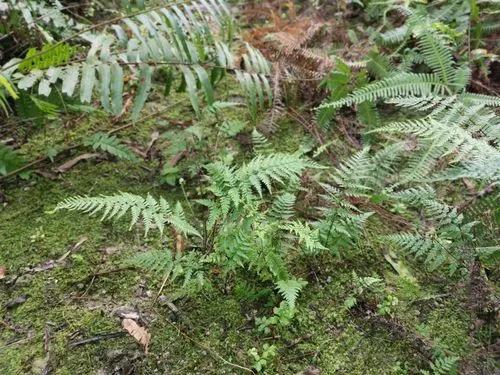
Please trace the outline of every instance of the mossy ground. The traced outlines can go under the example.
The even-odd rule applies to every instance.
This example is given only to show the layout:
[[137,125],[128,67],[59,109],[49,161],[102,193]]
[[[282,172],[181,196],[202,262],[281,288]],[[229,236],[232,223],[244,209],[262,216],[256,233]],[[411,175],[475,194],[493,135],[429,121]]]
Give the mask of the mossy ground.
[[[396,295],[399,301],[392,314],[411,330],[445,346],[452,353],[465,356],[473,350],[468,333],[470,323],[455,295],[442,299],[424,299],[444,291],[439,284],[424,286],[398,276],[383,257],[381,244],[364,244],[363,248],[349,249],[341,258],[299,259],[295,265],[296,273],[310,281],[299,300],[299,310],[291,325],[267,335],[259,334],[252,319],[257,316],[269,316],[278,298],[269,286],[257,285],[267,289],[267,297],[250,298],[249,286],[254,284],[253,277],[242,273],[228,280],[214,280],[215,288],[199,295],[175,300],[181,316],[174,316],[172,311],[155,298],[161,282],[160,277],[129,269],[93,277],[97,273],[120,269],[129,256],[146,248],[163,248],[169,245],[155,235],[144,240],[140,229],[127,230],[127,223],[111,224],[71,212],[48,214],[65,197],[81,194],[102,194],[123,191],[164,196],[168,199],[183,199],[180,189],[159,183],[155,164],[151,162],[132,163],[107,161],[81,163],[55,180],[38,177],[7,186],[4,192],[9,202],[0,209],[0,265],[6,267],[8,276],[22,275],[14,285],[1,284],[0,366],[3,374],[37,373],[40,362],[44,363],[48,350],[50,364],[55,374],[91,374],[103,369],[130,366],[138,373],[201,374],[240,373],[238,369],[227,364],[221,359],[250,368],[254,363],[247,353],[254,346],[260,353],[265,343],[277,345],[278,352],[267,368],[268,373],[296,374],[311,366],[321,369],[323,374],[389,374],[412,373],[429,365],[405,339],[395,339],[390,332],[367,325],[363,318],[350,313],[343,306],[352,289],[352,271],[361,276],[378,276],[385,280],[385,293]],[[75,340],[121,331],[120,320],[113,311],[124,307],[132,307],[142,313],[152,337],[148,355],[128,336],[100,340],[91,344],[73,347],[69,344]],[[292,151],[305,141],[292,122],[285,122],[273,139],[281,151]],[[85,236],[86,241],[64,261],[52,269],[23,275],[25,269],[60,257]],[[48,127],[24,148],[26,156],[35,156],[45,149],[55,127]],[[122,134],[139,144],[147,143],[152,129],[163,126],[156,120]],[[85,131],[110,126],[94,119],[83,125]],[[11,308],[5,306],[7,302],[25,294],[26,302]],[[229,149],[240,149],[237,143],[225,140]],[[59,134],[59,141],[67,142],[69,135]],[[80,134],[81,128],[66,130],[72,134]],[[174,116],[182,117],[184,109],[178,109]],[[196,156],[185,163],[198,162]]]

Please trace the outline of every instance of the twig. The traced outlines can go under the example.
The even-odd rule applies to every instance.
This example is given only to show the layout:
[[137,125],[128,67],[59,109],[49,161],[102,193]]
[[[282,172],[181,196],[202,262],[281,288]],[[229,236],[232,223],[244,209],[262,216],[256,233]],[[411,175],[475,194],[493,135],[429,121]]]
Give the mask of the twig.
[[68,344],[72,348],[89,344],[95,343],[100,341],[103,340],[111,339],[121,337],[126,335],[126,333],[121,331],[118,332],[106,333],[88,338],[80,340],[73,341]]

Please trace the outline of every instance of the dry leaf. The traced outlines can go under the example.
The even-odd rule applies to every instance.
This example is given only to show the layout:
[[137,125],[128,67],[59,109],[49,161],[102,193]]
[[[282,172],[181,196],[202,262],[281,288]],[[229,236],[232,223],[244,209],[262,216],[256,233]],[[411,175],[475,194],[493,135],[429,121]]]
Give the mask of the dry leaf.
[[181,233],[176,233],[175,240],[175,244],[176,250],[178,254],[182,254],[184,252],[186,245],[185,247],[185,242],[183,237]]
[[6,276],[7,271],[5,267],[1,266],[0,267],[0,280],[5,278]]
[[143,327],[139,326],[134,320],[127,318],[122,320],[122,324],[123,328],[143,346],[146,354],[147,354],[149,344],[151,337],[150,333]]
[[100,156],[100,154],[96,153],[87,153],[80,155],[68,161],[56,168],[55,167],[55,171],[59,173],[63,173],[74,167],[76,164],[83,160],[86,160],[96,158]]

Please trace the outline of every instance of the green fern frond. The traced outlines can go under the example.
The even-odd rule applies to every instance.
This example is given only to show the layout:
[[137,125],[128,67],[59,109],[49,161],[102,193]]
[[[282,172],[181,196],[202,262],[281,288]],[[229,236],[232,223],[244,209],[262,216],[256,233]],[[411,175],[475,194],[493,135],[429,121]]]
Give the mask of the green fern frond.
[[391,45],[403,42],[408,36],[409,34],[409,28],[405,25],[399,27],[385,32],[381,34],[380,33],[380,38],[383,44],[387,45]]
[[447,46],[442,38],[436,33],[426,29],[419,33],[418,32],[419,48],[423,55],[425,63],[430,67],[443,83],[451,87],[456,85],[456,80],[455,71],[451,49]]
[[294,216],[294,208],[296,200],[296,195],[289,193],[284,193],[284,194],[277,196],[274,201],[268,212],[268,215],[273,218],[279,220],[285,220],[289,219]]
[[365,193],[370,189],[369,185],[372,180],[374,165],[369,154],[369,148],[364,148],[343,162],[336,169],[332,175],[332,178],[334,182],[345,190],[351,195],[357,195]]
[[298,242],[302,245],[308,254],[315,254],[323,250],[328,249],[322,245],[320,240],[319,231],[318,229],[313,229],[305,223],[298,221],[292,221],[294,222],[287,223],[281,226],[281,229],[290,232],[298,238]]
[[431,200],[436,198],[436,194],[433,188],[428,185],[418,185],[420,186],[410,188],[396,192],[389,193],[389,196],[393,199],[407,203],[414,204],[418,204],[425,200]]
[[267,153],[269,151],[270,145],[266,137],[256,129],[254,128],[251,135],[253,148],[256,153],[263,154]]
[[447,247],[448,243],[444,243],[438,239],[427,238],[418,234],[408,233],[398,233],[385,236],[383,238],[391,242],[414,256],[418,259],[423,259],[425,264],[428,266],[430,271],[433,271],[445,265],[449,265],[452,272],[458,267],[457,261],[454,257],[450,255],[450,251]]
[[[90,102],[95,91],[99,94],[101,104],[105,110],[115,115],[121,114],[123,107],[123,94],[128,77],[139,77],[130,83],[137,85],[136,95],[132,108],[132,118],[136,120],[149,94],[153,73],[158,66],[170,66],[170,73],[178,72],[183,82],[180,89],[185,89],[196,113],[200,114],[198,88],[202,91],[209,106],[214,102],[213,84],[222,76],[225,70],[235,70],[234,58],[223,41],[219,40],[223,36],[232,37],[234,27],[231,14],[222,0],[192,0],[182,4],[169,3],[162,7],[155,7],[125,18],[121,22],[109,25],[114,35],[106,31],[94,34],[86,33],[85,38],[91,43],[90,47],[80,47],[87,55],[85,61],[71,61],[74,47],[65,42],[73,38],[68,38],[63,42],[45,46],[40,52],[32,48],[23,62],[13,60],[3,68],[2,75],[13,67],[19,69],[15,76],[19,89],[26,90],[34,88],[38,84],[39,93],[48,95],[52,87],[61,82],[63,93],[71,97],[79,86],[80,99],[84,103]],[[269,71],[269,64],[261,53],[247,45],[248,72],[239,70],[236,77],[254,105],[250,106],[255,119],[259,110],[265,106],[265,99],[271,92],[266,75]],[[213,66],[213,61],[218,61],[221,65]]]
[[152,250],[140,253],[135,255],[127,260],[126,263],[133,266],[141,268],[145,270],[155,272],[163,275],[172,272],[174,261],[172,254],[169,250]]
[[377,79],[382,79],[387,77],[394,73],[395,68],[391,62],[388,56],[382,54],[375,51],[371,51],[368,55],[369,60],[368,61],[366,67],[371,76]]
[[101,150],[107,152],[112,155],[122,160],[137,161],[138,159],[132,151],[127,147],[121,144],[118,139],[114,136],[109,136],[104,133],[97,133],[85,141],[84,145],[91,146],[95,150]]
[[438,76],[432,74],[414,73],[400,73],[367,85],[355,91],[347,97],[343,99],[321,105],[318,109],[329,108],[337,108],[354,104],[358,104],[367,101],[375,101],[379,99],[385,99],[403,96],[422,96],[434,94],[438,95],[449,92],[447,85],[442,83]]
[[0,145],[0,175],[5,175],[19,168],[24,164],[24,160],[20,155],[10,148],[1,144]]
[[283,297],[284,299],[292,309],[295,308],[295,304],[299,293],[303,287],[307,285],[307,281],[300,279],[289,279],[287,280],[281,280],[276,283],[276,287],[278,291]]
[[128,193],[119,193],[113,196],[85,197],[79,196],[69,198],[58,204],[54,210],[55,212],[63,209],[80,211],[92,215],[103,211],[101,221],[107,219],[119,219],[128,213],[131,215],[130,229],[138,222],[141,217],[144,224],[145,232],[145,236],[155,226],[162,234],[166,223],[170,224],[183,233],[201,236],[197,230],[185,221],[181,210],[177,205],[174,213],[166,200],[161,198],[157,201],[152,196],[148,195],[144,198],[140,196]]
[[308,161],[298,154],[287,154],[278,153],[271,155],[259,155],[244,165],[236,171],[236,177],[243,191],[249,192],[253,187],[261,197],[263,191],[262,184],[270,193],[272,190],[272,183],[276,182],[281,184],[292,183],[297,180],[306,168],[320,168],[320,166],[312,161]]
[[67,64],[75,53],[75,48],[66,43],[62,43],[56,45],[46,44],[39,50],[36,48],[30,48],[26,54],[25,58],[20,62],[18,68],[21,72],[26,73],[36,69],[43,70]]

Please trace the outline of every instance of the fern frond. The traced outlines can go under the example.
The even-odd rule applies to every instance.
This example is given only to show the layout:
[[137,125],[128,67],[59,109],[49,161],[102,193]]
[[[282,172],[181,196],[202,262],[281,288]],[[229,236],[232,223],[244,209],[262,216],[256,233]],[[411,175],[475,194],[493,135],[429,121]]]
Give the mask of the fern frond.
[[151,251],[144,252],[137,254],[130,258],[126,262],[127,264],[141,268],[145,270],[155,272],[164,275],[168,273],[172,272],[174,261],[172,254],[169,250],[149,250]]
[[256,129],[254,128],[251,135],[253,148],[255,152],[261,154],[265,154],[269,149],[270,145],[266,137]]
[[423,259],[431,271],[433,271],[446,264],[453,264],[452,269],[456,269],[457,265],[457,261],[448,253],[448,249],[444,247],[443,243],[441,241],[424,237],[418,234],[406,233],[398,233],[385,236],[382,237],[391,242],[416,257],[416,258]]
[[409,34],[409,28],[405,25],[399,27],[385,32],[381,34],[380,33],[380,38],[383,44],[387,45],[391,45],[403,42],[403,41]]
[[68,198],[57,205],[54,211],[58,211],[63,209],[80,211],[92,215],[102,211],[101,221],[107,219],[119,219],[128,213],[131,215],[130,230],[141,218],[144,224],[145,236],[155,226],[162,234],[166,223],[170,224],[183,233],[201,236],[197,230],[184,220],[183,214],[178,205],[174,213],[166,200],[161,198],[157,201],[152,196],[148,195],[144,198],[138,195],[127,193],[119,193],[112,196],[86,197],[80,196]]
[[448,86],[442,83],[438,76],[432,74],[414,73],[400,73],[367,85],[355,91],[347,97],[343,99],[321,105],[318,109],[331,108],[337,108],[354,104],[358,104],[367,101],[375,101],[379,99],[385,99],[403,96],[423,96],[433,94],[443,94],[448,92]]
[[328,249],[322,245],[320,240],[319,233],[319,229],[313,229],[308,225],[302,222],[298,221],[292,221],[294,222],[287,223],[281,226],[281,230],[282,229],[291,233],[298,237],[298,241],[305,249],[308,254],[313,254],[317,253],[322,250]]
[[[18,72],[14,75],[20,89],[27,90],[39,85],[39,91],[47,96],[53,86],[62,83],[62,92],[71,97],[79,85],[80,98],[83,103],[90,102],[95,91],[99,94],[101,105],[109,112],[118,115],[123,109],[124,82],[129,81],[128,77],[139,77],[131,83],[138,85],[132,111],[132,118],[136,120],[148,96],[154,71],[159,66],[169,66],[171,72],[178,72],[184,82],[181,88],[186,90],[195,112],[199,113],[198,87],[202,91],[209,106],[214,102],[213,85],[223,74],[225,70],[234,70],[234,58],[220,37],[232,35],[234,27],[230,12],[222,0],[191,0],[181,4],[169,3],[162,7],[155,7],[125,18],[121,22],[110,25],[114,35],[105,30],[95,34],[85,33],[84,37],[91,43],[90,47],[79,48],[86,52],[86,60],[71,61],[75,48],[65,42],[74,40],[68,37],[64,42],[48,45],[39,51],[32,48],[23,61],[12,61],[2,68],[2,75],[11,67],[17,68]],[[255,105],[251,107],[254,118],[257,111],[264,107],[266,95],[271,100],[271,92],[266,75],[270,72],[268,63],[260,53],[248,45],[245,58],[248,62],[248,72],[238,70],[237,78],[248,97],[252,96]],[[213,66],[213,61],[217,61],[221,65]]]
[[23,165],[24,161],[22,157],[16,152],[10,148],[0,143],[0,175],[5,175],[17,169]]
[[306,160],[301,156],[297,154],[287,154],[278,153],[271,155],[259,155],[236,171],[236,177],[239,182],[242,190],[249,192],[253,187],[261,197],[263,191],[262,184],[270,193],[272,190],[272,183],[276,182],[281,184],[292,183],[297,180],[306,168],[321,168],[318,164]]
[[369,148],[364,148],[346,160],[341,163],[339,167],[338,166],[332,175],[333,181],[351,195],[357,195],[365,193],[370,190],[369,186],[372,180],[372,173],[374,169],[374,165],[369,154]]
[[294,208],[296,200],[296,195],[289,193],[284,193],[284,194],[277,196],[274,201],[268,212],[268,215],[273,218],[279,220],[286,220],[294,216]]
[[456,85],[456,72],[454,68],[453,59],[451,49],[447,46],[442,38],[436,33],[426,29],[418,34],[419,43],[419,47],[423,55],[425,63],[430,67],[443,83],[451,87]]
[[114,136],[109,136],[104,133],[97,133],[85,141],[84,145],[91,146],[95,150],[101,150],[107,152],[112,155],[122,160],[137,161],[138,159],[129,148],[121,144],[118,139]]
[[283,297],[284,299],[293,310],[299,293],[302,288],[307,285],[307,281],[300,279],[289,279],[287,280],[281,280],[276,283],[276,287],[278,291]]
[[418,204],[425,200],[431,200],[436,198],[436,194],[433,188],[428,185],[418,185],[420,186],[410,188],[396,192],[393,192],[389,194],[390,197],[396,200],[412,204]]

